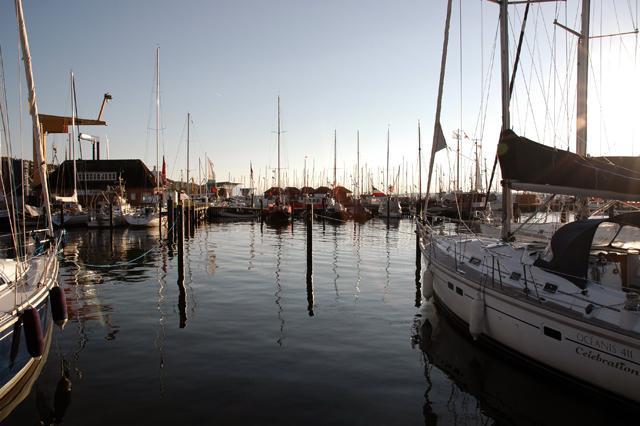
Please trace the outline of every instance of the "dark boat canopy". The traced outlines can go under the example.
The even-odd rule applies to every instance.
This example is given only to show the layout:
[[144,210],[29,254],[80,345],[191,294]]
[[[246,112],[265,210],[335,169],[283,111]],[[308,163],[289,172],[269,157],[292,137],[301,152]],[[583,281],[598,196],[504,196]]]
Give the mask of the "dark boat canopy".
[[584,196],[592,196],[609,199],[632,201],[640,201],[640,170],[636,166],[640,165],[640,157],[584,157],[574,153],[549,147],[520,136],[510,130],[502,132],[498,148],[498,153],[503,179],[507,180],[511,189],[532,191],[544,193]]
[[550,244],[553,258],[548,261],[540,258],[535,261],[534,265],[551,272],[558,274],[572,282],[580,288],[584,290],[587,277],[589,257],[592,249],[594,237],[600,225],[606,222],[620,225],[620,227],[607,244],[611,245],[619,234],[623,226],[631,226],[640,229],[640,212],[622,214],[610,219],[590,219],[568,223],[557,230],[552,237]]

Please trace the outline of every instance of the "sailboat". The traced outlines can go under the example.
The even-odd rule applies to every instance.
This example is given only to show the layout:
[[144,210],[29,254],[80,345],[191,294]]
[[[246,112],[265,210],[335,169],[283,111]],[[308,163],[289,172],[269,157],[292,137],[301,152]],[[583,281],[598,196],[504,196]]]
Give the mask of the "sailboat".
[[400,219],[402,216],[402,211],[400,203],[397,196],[391,195],[393,191],[389,183],[389,138],[389,128],[387,134],[387,158],[385,178],[386,178],[386,199],[381,202],[379,208],[378,213],[381,218],[390,219]]
[[268,224],[275,226],[283,226],[288,224],[291,218],[291,209],[289,205],[285,204],[283,197],[283,193],[280,180],[280,146],[281,128],[280,105],[280,98],[278,95],[277,102],[277,143],[278,147],[277,180],[277,188],[272,188],[272,192],[275,198],[273,203],[269,203],[266,215],[266,220]]
[[326,200],[324,215],[331,219],[339,221],[346,221],[350,219],[351,215],[338,198],[337,173],[336,175],[337,167],[337,133],[334,129],[334,157],[332,197]]
[[[578,66],[577,153],[556,150],[521,137],[511,130],[509,108],[510,96],[509,81],[507,0],[500,3],[502,83],[502,128],[498,150],[503,179],[503,219],[501,239],[469,235],[444,235],[424,221],[418,221],[421,250],[427,265],[423,281],[425,297],[433,297],[441,311],[466,325],[471,337],[513,355],[531,365],[580,386],[631,404],[640,404],[640,258],[636,236],[640,234],[640,213],[629,213],[608,218],[579,220],[566,225],[556,231],[548,245],[512,242],[510,226],[511,189],[640,201],[640,174],[621,166],[586,156],[586,84],[588,57],[589,0],[583,0]],[[451,8],[449,0],[436,113],[435,129],[439,127],[443,83]],[[439,132],[435,131],[429,170],[430,181]]]
[[88,212],[84,210],[78,200],[77,181],[77,174],[75,148],[76,138],[76,116],[75,93],[75,81],[73,71],[70,74],[71,98],[71,131],[70,135],[72,150],[72,172],[73,192],[71,196],[55,196],[53,200],[61,205],[58,213],[53,216],[53,224],[58,227],[78,227],[87,226],[89,220],[89,216]]
[[360,166],[359,133],[359,129],[357,132],[357,159],[356,166],[357,170],[356,185],[356,193],[354,197],[353,209],[352,216],[355,221],[360,222],[364,222],[371,219],[372,215],[371,211],[362,206],[362,201],[360,198],[361,193],[360,182]]
[[43,143],[31,63],[29,45],[21,1],[15,0],[16,14],[26,78],[29,91],[30,114],[33,122],[33,139],[37,172],[40,176],[42,196],[47,219],[47,229],[31,233],[32,241],[27,240],[18,242],[22,237],[19,229],[13,228],[13,248],[16,254],[15,258],[0,258],[0,406],[7,406],[6,399],[15,398],[21,387],[28,386],[29,377],[46,356],[53,322],[63,326],[67,319],[66,304],[63,291],[58,285],[58,265],[57,254],[60,240],[54,238],[49,200],[46,163],[44,155]]
[[142,228],[158,228],[166,223],[166,217],[162,216],[161,207],[162,192],[160,182],[161,178],[160,174],[159,161],[160,103],[160,48],[156,48],[156,160],[155,177],[156,183],[154,203],[152,206],[144,206],[128,213],[124,214],[124,219],[128,226]]

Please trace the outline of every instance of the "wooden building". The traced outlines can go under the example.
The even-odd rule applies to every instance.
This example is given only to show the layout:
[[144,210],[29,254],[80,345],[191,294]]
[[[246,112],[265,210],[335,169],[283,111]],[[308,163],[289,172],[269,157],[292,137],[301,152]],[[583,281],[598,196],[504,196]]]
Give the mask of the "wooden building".
[[[111,160],[76,160],[77,184],[78,199],[81,204],[87,206],[93,204],[94,200],[109,188],[116,188],[119,184],[121,178],[125,190],[127,200],[133,205],[149,204],[154,203],[154,195],[156,184],[154,173],[139,159],[113,159]],[[69,196],[73,194],[73,163],[70,159],[62,163],[54,172],[49,175],[49,187],[52,194],[62,196]]]

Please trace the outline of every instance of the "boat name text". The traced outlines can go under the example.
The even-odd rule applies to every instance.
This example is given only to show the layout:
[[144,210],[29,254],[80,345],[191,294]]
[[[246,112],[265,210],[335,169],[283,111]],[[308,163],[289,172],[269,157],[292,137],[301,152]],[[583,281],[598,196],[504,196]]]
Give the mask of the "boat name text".
[[604,357],[599,353],[580,346],[576,347],[577,354],[586,358],[599,362],[608,366],[629,374],[632,374],[636,376],[640,376],[640,371],[634,367],[629,365],[623,361],[612,360]]

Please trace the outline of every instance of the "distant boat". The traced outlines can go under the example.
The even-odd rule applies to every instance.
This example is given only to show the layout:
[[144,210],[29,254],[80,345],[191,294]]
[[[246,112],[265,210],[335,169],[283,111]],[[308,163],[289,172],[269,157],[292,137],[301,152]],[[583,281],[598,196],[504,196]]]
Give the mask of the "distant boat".
[[105,228],[127,226],[125,215],[133,212],[133,209],[125,198],[124,188],[121,180],[118,190],[114,192],[109,192],[102,194],[103,199],[97,203],[97,207],[90,220],[88,226],[91,228]]
[[22,391],[30,386],[31,377],[38,372],[38,366],[46,357],[53,322],[63,326],[67,318],[64,293],[58,285],[58,270],[59,266],[57,258],[59,240],[54,239],[49,201],[46,164],[42,146],[42,128],[38,117],[36,97],[26,30],[21,1],[15,1],[18,26],[29,95],[30,112],[33,122],[33,137],[37,171],[41,177],[43,201],[47,219],[47,229],[31,233],[31,241],[27,240],[18,245],[15,241],[23,235],[17,228],[13,230],[14,239],[12,248],[16,254],[15,258],[0,259],[0,407],[2,416],[6,416],[19,399],[24,397]]

